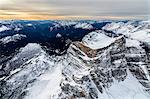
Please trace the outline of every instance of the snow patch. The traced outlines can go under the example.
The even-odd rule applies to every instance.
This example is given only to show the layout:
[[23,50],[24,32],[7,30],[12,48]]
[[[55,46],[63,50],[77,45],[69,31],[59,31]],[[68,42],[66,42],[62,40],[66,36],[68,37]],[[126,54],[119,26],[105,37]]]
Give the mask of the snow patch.
[[115,81],[114,82],[110,88],[104,90],[106,91],[98,97],[100,97],[100,99],[149,99],[148,94],[147,95],[144,91],[144,88],[134,76],[133,78],[133,76],[130,72],[129,70],[127,71],[128,75],[125,80],[121,82]]
[[116,40],[116,38],[112,38],[107,36],[104,34],[100,32],[92,32],[90,33],[84,37],[82,41],[84,44],[92,49],[99,49],[105,47],[109,45]]
[[30,23],[26,24],[26,25],[30,27],[31,26],[33,26],[33,24]]
[[85,23],[79,23],[75,25],[74,28],[75,28],[88,29],[93,29],[93,26],[91,24]]
[[56,36],[56,38],[61,38],[62,36],[59,32]]
[[130,33],[130,38],[131,38],[144,42],[150,43],[150,29],[146,29],[148,30],[143,30],[132,33]]
[[11,30],[12,29],[5,26],[3,24],[0,28],[0,32],[7,31],[7,30]]
[[29,94],[24,98],[27,99],[51,99],[51,98],[53,99],[54,95],[58,95],[56,94],[59,93],[60,89],[61,91],[60,85],[62,78],[62,70],[61,65],[56,65],[56,67],[54,68],[55,69],[48,72],[47,73],[40,76],[35,84],[30,88],[28,88]]
[[140,46],[140,42],[136,40],[128,39],[126,39],[126,47],[131,47],[142,48]]

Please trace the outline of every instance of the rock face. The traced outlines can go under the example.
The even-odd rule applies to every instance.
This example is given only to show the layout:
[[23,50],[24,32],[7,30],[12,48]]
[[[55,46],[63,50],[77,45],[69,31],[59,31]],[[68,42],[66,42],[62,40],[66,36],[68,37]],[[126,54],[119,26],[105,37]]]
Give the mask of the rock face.
[[[80,41],[72,42],[68,49],[66,54],[59,56],[54,55],[50,56],[39,44],[31,43],[20,49],[18,53],[11,58],[5,65],[4,71],[8,73],[1,78],[0,85],[0,99],[149,99],[150,97],[150,43],[149,22],[141,22],[141,26],[135,27],[130,23],[122,24],[124,23],[112,23],[108,24],[101,30],[97,30],[92,32],[87,35]],[[130,29],[130,31],[126,31],[123,29]],[[140,35],[142,37],[135,36],[135,34]],[[106,32],[105,30],[109,31],[113,32]],[[112,33],[118,31],[116,34]],[[143,35],[139,34],[143,32]],[[132,28],[134,31],[131,32]]]
[[[71,94],[66,94],[66,97],[63,98],[73,97],[74,98],[79,98],[83,97],[88,99],[99,98],[99,95],[103,93],[105,88],[109,88],[112,84],[114,79],[118,81],[120,81],[124,80],[127,75],[126,70],[126,63],[124,54],[125,50],[125,39],[122,37],[121,37],[117,39],[109,45],[103,48],[98,49],[94,49],[94,50],[88,47],[84,47],[81,42],[77,42],[71,45],[68,51],[67,61],[68,60],[70,60],[69,64],[68,65],[64,65],[66,66],[64,70],[65,78],[68,79],[68,85],[70,81],[76,83],[73,85],[75,89],[72,89],[78,91],[80,89],[83,95],[79,95],[79,93],[72,92]],[[64,87],[68,87],[66,83],[64,86]],[[79,88],[78,90],[75,88]]]
[[[130,79],[132,80],[128,82],[134,83],[137,82],[138,86],[133,84],[134,87],[132,88],[129,87],[130,85],[124,83],[124,87],[122,86],[122,91],[128,90],[132,91],[136,90],[135,88],[138,87],[143,88],[138,90],[143,95],[142,92],[147,91],[145,92],[149,93],[150,85],[149,87],[150,82],[149,77],[150,73],[148,70],[148,66],[150,66],[148,62],[149,61],[147,57],[146,51],[142,48],[142,46],[139,41],[128,39],[123,36],[113,38],[113,36],[109,36],[110,40],[111,38],[115,39],[115,40],[107,45],[108,44],[103,44],[106,46],[105,47],[98,49],[93,49],[89,47],[84,45],[85,42],[76,42],[72,44],[68,50],[67,59],[67,65],[63,65],[65,66],[63,74],[67,80],[67,84],[65,80],[65,85],[62,81],[63,85],[62,90],[63,98],[71,98],[69,97],[75,98],[96,99],[96,98],[101,99],[110,99],[114,97],[114,99],[121,99],[125,96],[130,99],[133,99],[131,98],[135,93],[135,99],[138,99],[138,92],[132,93],[129,96],[127,92],[123,92],[121,97],[120,94],[115,95],[110,91],[109,93],[109,89],[114,90],[117,92],[114,94],[118,93],[117,88],[113,89],[110,89],[115,85],[116,81],[118,84],[127,82],[129,78]],[[101,33],[105,35],[108,35],[104,33],[106,32],[100,31],[96,31],[98,32],[87,34],[90,35],[85,37],[96,37],[97,33]],[[101,43],[99,41],[95,39],[91,40],[90,38],[85,38],[88,39],[92,42],[97,42]],[[134,45],[135,43],[140,44],[138,45]],[[130,76],[133,78],[135,79],[130,78]],[[147,99],[147,98],[143,96],[144,98]],[[107,94],[107,90],[108,88],[108,92]],[[130,88],[124,88],[128,87]],[[83,40],[85,39],[84,37]]]

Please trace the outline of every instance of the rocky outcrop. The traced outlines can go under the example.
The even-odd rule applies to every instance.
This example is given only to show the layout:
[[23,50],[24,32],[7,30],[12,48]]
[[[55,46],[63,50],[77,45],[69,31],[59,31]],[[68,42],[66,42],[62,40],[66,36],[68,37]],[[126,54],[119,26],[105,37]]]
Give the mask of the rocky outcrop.
[[[140,44],[140,42],[135,40],[131,40],[126,38],[123,36],[120,37],[117,37],[115,41],[108,45],[103,48],[97,49],[93,49],[88,46],[85,46],[84,43],[80,42],[74,42],[70,47],[68,50],[67,57],[66,55],[67,64],[64,64],[65,68],[63,70],[63,74],[65,78],[61,85],[62,88],[61,97],[66,98],[77,98],[94,99],[98,98],[99,99],[102,95],[102,94],[106,93],[106,89],[112,88],[110,87],[113,86],[116,81],[120,83],[125,82],[129,75],[130,75],[130,71],[134,77],[138,80],[137,83],[140,83],[141,86],[143,86],[143,91],[149,91],[150,86],[149,85],[149,76],[150,72],[147,71],[147,67],[149,66],[146,52],[142,47],[142,45],[137,45],[140,47],[135,47],[135,42]],[[143,64],[140,63],[143,62]]]

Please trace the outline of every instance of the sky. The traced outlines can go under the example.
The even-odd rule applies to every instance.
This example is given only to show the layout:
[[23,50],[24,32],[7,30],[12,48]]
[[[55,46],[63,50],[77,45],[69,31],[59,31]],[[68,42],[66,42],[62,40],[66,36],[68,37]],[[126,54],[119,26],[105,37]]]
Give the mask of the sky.
[[89,19],[93,18],[94,19],[107,19],[112,18],[116,19],[121,18],[125,19],[124,18],[128,19],[132,18],[139,19],[137,18],[145,19],[149,19],[150,15],[150,0],[0,0],[0,19],[67,19],[74,18]]

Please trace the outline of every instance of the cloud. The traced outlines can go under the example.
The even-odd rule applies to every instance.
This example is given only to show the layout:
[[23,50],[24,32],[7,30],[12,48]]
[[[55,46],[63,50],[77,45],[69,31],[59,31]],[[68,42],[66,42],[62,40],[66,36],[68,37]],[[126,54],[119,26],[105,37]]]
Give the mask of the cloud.
[[2,15],[1,11],[4,14],[17,14],[15,15],[22,14],[39,15],[46,15],[57,16],[55,15],[62,16],[142,16],[146,16],[150,15],[150,13],[149,8],[150,4],[149,0],[1,0],[0,5],[0,14]]

